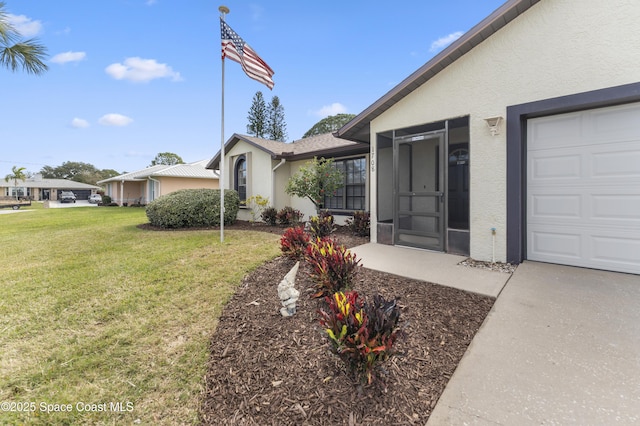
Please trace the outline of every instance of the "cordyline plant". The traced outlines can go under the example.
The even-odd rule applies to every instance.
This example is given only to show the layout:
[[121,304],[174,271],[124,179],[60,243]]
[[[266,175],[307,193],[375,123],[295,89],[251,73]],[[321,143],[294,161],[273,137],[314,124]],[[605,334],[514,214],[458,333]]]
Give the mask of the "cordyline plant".
[[332,159],[319,158],[314,157],[312,161],[308,162],[300,168],[298,172],[289,179],[288,184],[285,190],[287,194],[309,199],[314,205],[318,213],[323,206],[325,196],[333,196],[344,184],[344,179],[342,171],[335,167]]
[[304,257],[310,240],[309,236],[300,225],[295,227],[291,227],[286,229],[280,240],[281,250],[285,256],[295,259],[300,259]]
[[277,212],[276,218],[279,223],[286,226],[291,225],[297,225],[301,221],[304,216],[302,212],[289,206],[284,206],[281,210]]
[[336,243],[333,239],[327,238],[317,238],[310,242],[306,249],[305,257],[311,268],[311,276],[316,283],[316,292],[311,296],[317,298],[329,295],[346,288],[351,287],[360,260],[356,259],[355,254],[350,251],[343,245]]
[[381,295],[373,296],[373,303],[368,303],[359,298],[358,292],[353,291],[344,293],[338,292],[325,298],[327,305],[327,311],[319,309],[320,319],[320,324],[324,327],[333,350],[348,366],[350,370],[362,382],[371,384],[376,377],[376,370],[379,365],[391,357],[394,353],[394,344],[401,331],[399,326],[400,310],[395,299],[387,302]]
[[347,218],[345,224],[355,235],[360,236],[370,236],[370,213],[363,211],[354,211],[352,218]]
[[327,237],[335,231],[334,217],[326,210],[321,210],[318,216],[311,217],[308,223],[309,227],[309,232],[313,238],[322,238]]

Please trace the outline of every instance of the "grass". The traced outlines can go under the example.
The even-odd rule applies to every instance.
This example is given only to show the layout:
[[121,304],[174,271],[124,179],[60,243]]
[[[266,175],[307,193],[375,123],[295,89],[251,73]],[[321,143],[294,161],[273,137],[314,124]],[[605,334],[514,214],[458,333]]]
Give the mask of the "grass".
[[[141,230],[135,226],[148,221],[142,208],[93,208],[45,209],[36,204],[31,211],[0,215],[0,238],[3,259],[0,271],[0,383],[0,424],[193,424],[198,423],[198,413],[211,336],[223,307],[244,275],[278,253],[277,235],[257,232],[225,231],[225,243],[220,243],[219,231],[154,232]],[[62,404],[72,404],[70,412],[46,412],[48,408],[63,408]],[[15,409],[21,407],[31,412],[6,412],[7,401]],[[115,412],[113,403],[121,403],[122,412]]]

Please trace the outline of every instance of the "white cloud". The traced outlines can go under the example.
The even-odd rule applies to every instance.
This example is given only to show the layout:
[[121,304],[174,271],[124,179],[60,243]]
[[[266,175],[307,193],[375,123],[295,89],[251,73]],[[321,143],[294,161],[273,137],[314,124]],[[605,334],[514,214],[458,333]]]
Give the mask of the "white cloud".
[[459,38],[463,35],[463,31],[458,31],[445,36],[440,38],[432,43],[430,48],[430,52],[435,52],[440,50],[446,47]]
[[115,113],[111,113],[103,116],[98,120],[99,124],[106,126],[115,126],[119,127],[126,126],[134,121],[132,119],[123,115]]
[[144,3],[149,6],[150,6],[156,3],[156,0],[148,0]]
[[262,6],[255,4],[250,4],[251,17],[253,21],[260,21],[264,13],[264,9]]
[[69,52],[60,53],[52,57],[51,62],[62,64],[69,62],[78,62],[83,60],[87,57],[85,52],[73,52],[69,51]]
[[312,114],[317,116],[324,117],[330,116],[347,112],[347,108],[343,105],[339,103],[332,103],[334,104],[324,106],[318,110],[312,112]]
[[42,24],[40,21],[29,18],[24,15],[19,15],[7,14],[8,21],[22,36],[27,38],[34,37],[41,33],[42,29]]
[[75,128],[86,128],[90,126],[89,122],[83,119],[75,117],[71,122],[71,126]]
[[155,59],[144,59],[137,57],[126,58],[124,63],[115,63],[108,66],[104,71],[116,80],[127,80],[135,82],[147,82],[159,78],[170,78],[174,81],[182,81],[180,74],[172,70],[169,65],[157,63]]

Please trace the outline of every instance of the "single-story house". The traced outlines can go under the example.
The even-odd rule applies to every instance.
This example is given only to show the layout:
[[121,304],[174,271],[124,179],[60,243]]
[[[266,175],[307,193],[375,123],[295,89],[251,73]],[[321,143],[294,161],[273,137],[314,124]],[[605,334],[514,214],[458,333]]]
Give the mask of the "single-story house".
[[[279,210],[287,205],[301,211],[306,219],[316,214],[314,205],[308,200],[286,194],[285,189],[289,179],[293,175],[306,163],[315,157],[334,159],[336,167],[342,169],[345,180],[345,187],[334,196],[325,198],[324,207],[333,213],[337,223],[341,224],[356,211],[369,210],[368,145],[337,138],[331,133],[310,137],[289,143],[275,141],[237,134],[232,135],[225,143],[224,184],[225,188],[238,190],[242,204],[251,197],[258,196],[269,199],[269,205]],[[242,220],[252,220],[251,206],[243,205],[237,217]],[[220,170],[220,151],[208,162],[207,169]]]
[[[312,156],[345,160],[364,181],[351,189],[366,192],[351,198],[348,187],[336,209],[348,215],[354,200],[371,213],[371,241],[466,255],[478,260],[519,263],[525,259],[638,274],[640,270],[640,66],[640,32],[635,29],[640,19],[640,10],[632,1],[510,0],[350,121],[330,138],[324,135],[287,144],[234,134],[225,144],[225,187],[237,189],[243,199],[256,195],[268,196],[276,209],[288,204],[309,216],[315,213],[310,202],[283,193],[288,179]],[[220,160],[219,152],[206,167],[217,170]]]
[[477,260],[520,262],[526,259],[576,266],[640,274],[640,53],[640,6],[629,0],[510,0],[338,130],[334,136],[368,145],[370,158],[368,176],[373,241],[447,252],[465,252]]
[[57,200],[60,192],[65,191],[72,191],[78,200],[86,200],[92,194],[101,189],[99,186],[92,185],[80,182],[64,179],[43,178],[41,174],[37,174],[32,177],[24,180],[18,180],[17,183],[13,180],[5,181],[4,179],[0,180],[0,192],[6,197],[27,197],[34,201],[47,200]]
[[159,197],[181,189],[198,189],[202,188],[213,189],[219,188],[218,181],[218,175],[214,172],[205,168],[207,160],[203,160],[192,163],[172,165],[155,165],[138,171],[127,173],[96,182],[105,187],[105,194],[111,197],[112,201],[121,205],[128,204],[147,204]]

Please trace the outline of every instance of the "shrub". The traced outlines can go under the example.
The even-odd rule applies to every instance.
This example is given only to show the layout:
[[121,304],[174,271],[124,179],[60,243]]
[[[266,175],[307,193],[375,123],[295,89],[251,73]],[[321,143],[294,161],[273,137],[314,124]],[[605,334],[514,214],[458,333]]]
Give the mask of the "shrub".
[[313,239],[314,238],[323,238],[328,236],[335,231],[334,218],[329,212],[325,210],[320,212],[319,216],[314,216],[310,218],[309,225],[309,231]]
[[103,195],[102,198],[102,204],[105,205],[110,205],[112,203],[112,199],[111,197],[107,195]]
[[277,218],[278,212],[274,207],[266,207],[261,213],[261,219],[267,224],[273,226],[275,226],[277,222]]
[[367,303],[360,298],[357,292],[353,291],[345,293],[339,292],[325,298],[327,305],[327,311],[320,309],[320,324],[324,327],[333,350],[348,366],[351,371],[362,381],[371,384],[375,377],[376,368],[394,354],[393,346],[401,330],[398,325],[400,314],[396,299],[387,302],[381,295],[374,296],[373,303]]
[[346,225],[350,231],[359,236],[370,236],[370,216],[368,212],[362,211],[355,211],[352,218],[348,218],[346,221]]
[[311,297],[322,297],[351,286],[360,260],[343,245],[337,244],[334,240],[327,238],[317,238],[309,244],[306,250],[306,259],[312,267],[311,277],[316,281],[316,292]]
[[290,195],[294,195],[301,198],[307,198],[313,203],[317,212],[323,206],[324,202],[325,196],[335,195],[336,191],[344,186],[344,179],[342,171],[336,167],[333,159],[318,158],[314,157],[313,160],[309,161],[298,170],[298,172],[289,179],[285,192]]
[[277,213],[277,219],[280,224],[285,226],[294,225],[298,224],[302,219],[304,215],[298,210],[288,206],[286,206]]
[[249,197],[246,201],[246,205],[250,210],[252,218],[251,222],[255,222],[258,218],[262,216],[262,213],[269,203],[269,199],[265,198],[259,195]]
[[286,229],[281,238],[280,245],[281,243],[281,250],[285,256],[296,259],[299,259],[303,257],[309,244],[309,235],[305,233],[303,228],[299,226]]
[[[220,189],[182,189],[158,198],[147,205],[146,214],[152,225],[164,228],[180,228],[220,226]],[[224,224],[232,224],[236,219],[239,207],[239,198],[237,192],[232,190],[225,190],[225,203]]]

